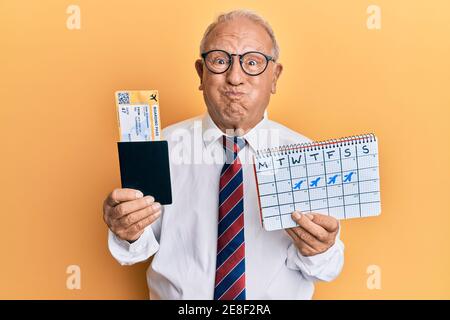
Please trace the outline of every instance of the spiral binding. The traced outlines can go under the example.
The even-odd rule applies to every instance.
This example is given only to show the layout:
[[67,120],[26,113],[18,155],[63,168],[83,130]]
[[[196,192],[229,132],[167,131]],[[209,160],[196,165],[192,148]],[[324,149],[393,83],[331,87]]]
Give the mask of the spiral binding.
[[256,154],[258,158],[290,154],[308,151],[312,151],[344,146],[371,142],[376,141],[376,137],[374,133],[366,133],[368,134],[357,135],[342,137],[338,139],[330,139],[321,141],[317,141],[305,143],[291,144],[273,148],[262,149],[257,151]]

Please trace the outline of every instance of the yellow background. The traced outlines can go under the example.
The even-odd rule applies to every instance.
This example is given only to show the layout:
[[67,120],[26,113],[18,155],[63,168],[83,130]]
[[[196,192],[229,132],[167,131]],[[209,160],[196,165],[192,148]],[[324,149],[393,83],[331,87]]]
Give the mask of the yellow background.
[[[232,8],[251,8],[262,14],[272,24],[281,47],[281,60],[285,68],[269,108],[269,117],[313,139],[324,139],[373,131],[379,136],[382,197],[382,216],[374,218],[342,222],[342,237],[346,247],[346,260],[343,272],[335,282],[318,284],[315,299],[339,298],[450,298],[450,187],[449,117],[450,99],[450,1],[355,1],[140,1],[136,0],[106,1],[44,1],[0,0],[0,111],[1,177],[0,182],[1,248],[0,298],[127,298],[148,298],[145,273],[148,263],[127,267],[120,267],[108,253],[106,240],[107,230],[102,220],[102,202],[107,193],[120,184],[116,142],[118,136],[113,92],[122,89],[158,89],[160,94],[161,122],[165,126],[198,114],[205,110],[194,65],[202,32],[218,13]],[[382,30],[368,30],[366,9],[371,4],[380,5],[382,12]],[[81,266],[81,290],[67,290],[66,285],[66,267],[73,264]],[[373,264],[380,266],[382,273],[382,290],[368,290],[366,268]],[[81,8],[81,30],[66,29],[66,9],[72,3]]]

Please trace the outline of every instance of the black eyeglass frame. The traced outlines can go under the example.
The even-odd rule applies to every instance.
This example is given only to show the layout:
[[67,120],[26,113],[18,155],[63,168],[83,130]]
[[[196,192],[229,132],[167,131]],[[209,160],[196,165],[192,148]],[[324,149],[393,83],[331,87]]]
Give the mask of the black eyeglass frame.
[[[270,61],[276,62],[275,61],[275,59],[271,56],[270,56],[258,51],[252,51],[246,52],[242,54],[233,54],[229,53],[226,51],[218,49],[214,49],[206,52],[201,53],[201,56],[206,66],[209,71],[215,74],[221,74],[226,72],[230,69],[233,64],[234,61],[233,56],[235,56],[239,57],[239,60],[241,68],[244,72],[245,73],[250,76],[257,76],[261,74],[266,70],[268,66]],[[256,53],[260,54],[264,56],[266,60],[266,65],[264,69],[260,72],[256,74],[253,74],[249,73],[244,69],[243,64],[243,57],[248,54],[250,54],[251,53]],[[206,58],[209,53],[211,53],[212,52],[221,52],[225,53],[228,57],[230,61],[230,63],[227,68],[223,71],[222,72],[218,72],[211,70],[206,62]]]

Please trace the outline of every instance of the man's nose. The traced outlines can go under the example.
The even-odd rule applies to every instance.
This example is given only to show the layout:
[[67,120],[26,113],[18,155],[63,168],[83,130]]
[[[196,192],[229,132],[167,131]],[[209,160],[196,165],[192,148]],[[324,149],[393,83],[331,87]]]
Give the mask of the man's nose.
[[233,62],[229,70],[227,71],[226,76],[227,82],[233,85],[238,85],[242,83],[245,75],[240,65],[239,57],[237,56],[232,56]]

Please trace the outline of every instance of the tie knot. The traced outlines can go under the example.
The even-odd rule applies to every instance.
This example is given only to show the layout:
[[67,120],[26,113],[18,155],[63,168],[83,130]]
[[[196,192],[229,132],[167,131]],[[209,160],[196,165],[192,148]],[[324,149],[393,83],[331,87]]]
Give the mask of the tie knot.
[[225,153],[225,160],[227,164],[231,164],[232,163],[238,158],[238,154],[240,150],[244,147],[246,143],[245,139],[240,137],[234,136],[223,136],[223,146]]
[[223,146],[226,152],[230,152],[235,154],[239,153],[240,150],[245,147],[246,142],[244,138],[236,136],[225,136],[224,134],[223,139]]

